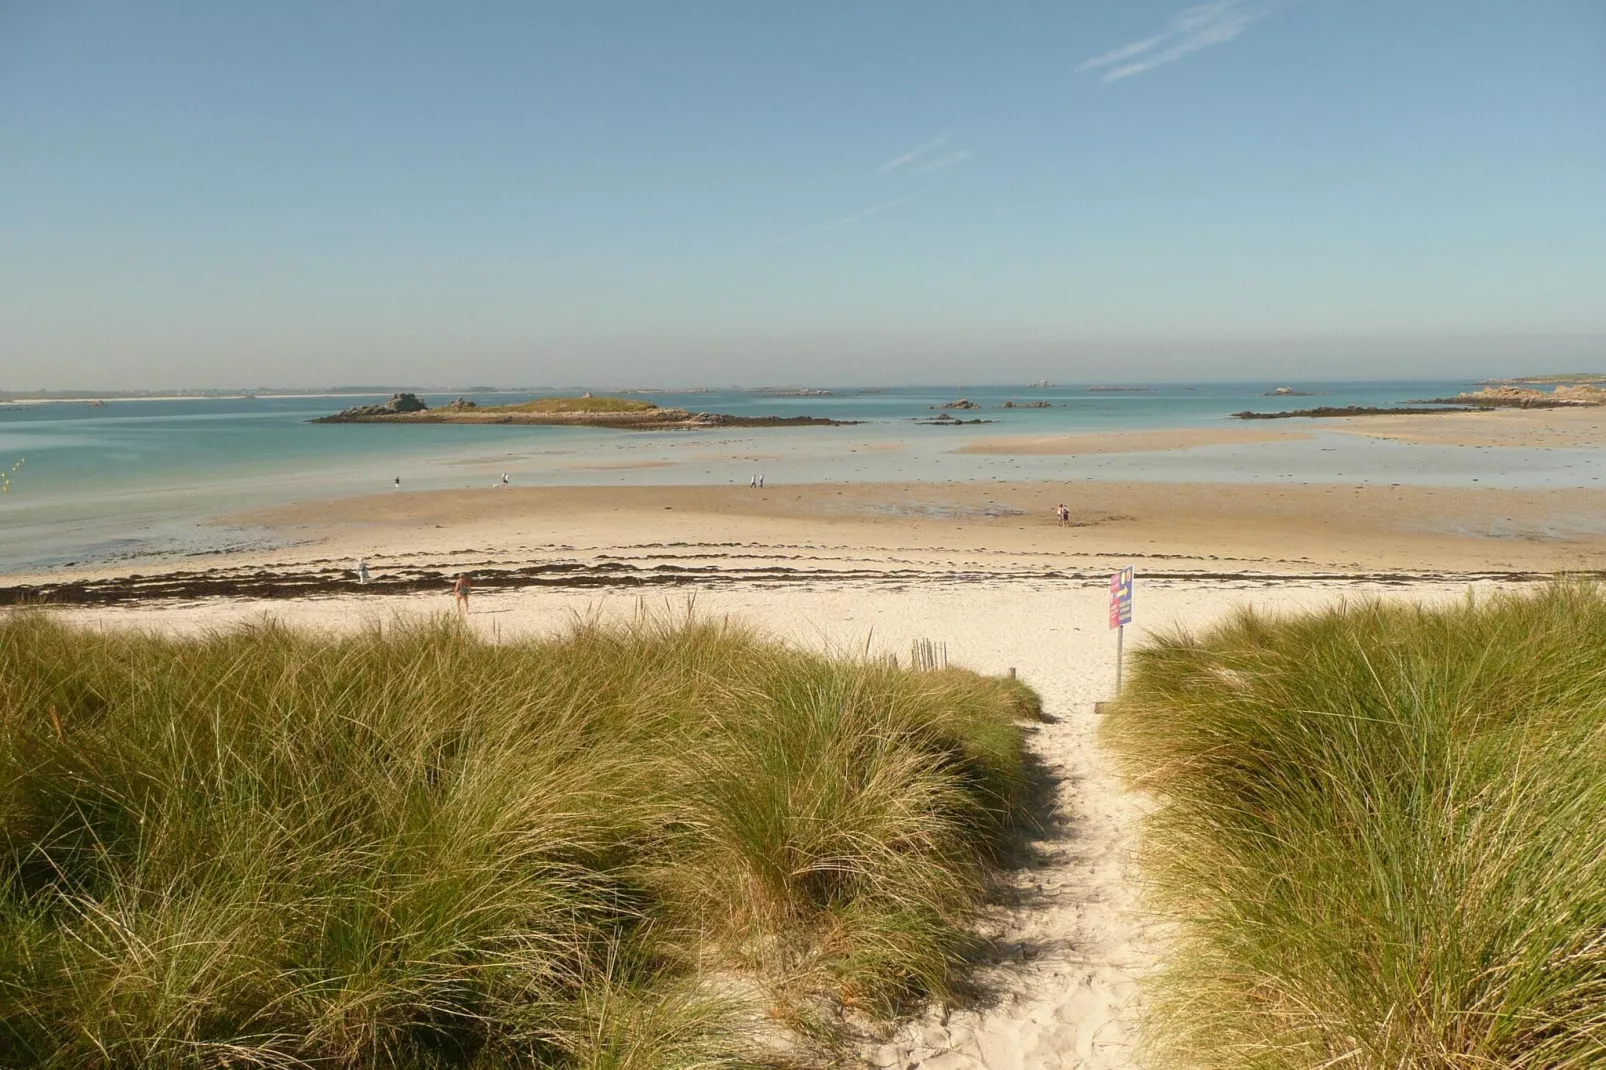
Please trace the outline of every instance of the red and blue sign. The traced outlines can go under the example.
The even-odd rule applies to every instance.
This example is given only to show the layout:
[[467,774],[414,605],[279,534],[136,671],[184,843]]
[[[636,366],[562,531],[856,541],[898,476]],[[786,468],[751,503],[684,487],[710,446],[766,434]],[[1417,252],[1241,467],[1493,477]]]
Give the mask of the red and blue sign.
[[1130,624],[1132,620],[1132,601],[1134,570],[1130,566],[1122,569],[1112,575],[1110,580],[1109,627],[1114,629]]

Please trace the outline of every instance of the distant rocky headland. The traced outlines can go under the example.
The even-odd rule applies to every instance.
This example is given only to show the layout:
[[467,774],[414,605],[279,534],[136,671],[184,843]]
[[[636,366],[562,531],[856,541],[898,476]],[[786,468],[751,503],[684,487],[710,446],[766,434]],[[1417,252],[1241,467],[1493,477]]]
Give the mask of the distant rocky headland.
[[1606,405],[1606,389],[1587,383],[1578,383],[1574,385],[1556,385],[1553,390],[1547,391],[1509,385],[1491,386],[1475,392],[1464,392],[1451,398],[1414,400],[1411,404],[1442,404],[1471,405],[1481,407],[1543,408],[1588,407]]
[[513,405],[483,406],[460,397],[449,403],[431,408],[414,393],[396,393],[384,404],[357,406],[311,421],[315,423],[434,423],[587,426],[632,430],[814,426],[839,426],[858,422],[806,416],[739,416],[661,407],[651,402],[613,397],[549,397]]
[[[1329,418],[1383,415],[1426,415],[1444,413],[1488,412],[1499,408],[1552,409],[1606,406],[1606,388],[1569,379],[1570,385],[1557,385],[1550,391],[1507,385],[1486,387],[1482,390],[1462,392],[1452,397],[1409,400],[1400,405],[1376,407],[1362,406],[1324,407],[1276,412],[1245,411],[1231,414],[1238,419]],[[1265,396],[1290,396],[1280,390]]]
[[1599,384],[1606,383],[1606,374],[1596,373],[1572,373],[1570,374],[1550,374],[1509,378],[1480,380],[1478,385],[1484,386],[1588,384]]

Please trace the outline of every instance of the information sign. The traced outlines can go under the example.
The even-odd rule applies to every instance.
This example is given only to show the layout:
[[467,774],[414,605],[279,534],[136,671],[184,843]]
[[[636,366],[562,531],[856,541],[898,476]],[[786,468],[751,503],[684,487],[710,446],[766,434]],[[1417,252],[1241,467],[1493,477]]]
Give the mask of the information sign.
[[1115,630],[1132,622],[1132,599],[1134,572],[1133,567],[1125,567],[1112,575],[1110,581],[1109,616],[1109,627]]

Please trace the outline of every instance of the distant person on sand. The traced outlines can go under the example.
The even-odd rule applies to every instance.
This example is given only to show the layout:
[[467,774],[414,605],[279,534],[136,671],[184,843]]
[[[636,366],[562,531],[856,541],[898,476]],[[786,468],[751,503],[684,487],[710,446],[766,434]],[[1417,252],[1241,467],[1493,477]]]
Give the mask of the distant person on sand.
[[507,487],[509,484],[509,474],[505,472],[501,474],[501,483],[503,487]]
[[394,478],[394,485],[395,489],[399,490],[401,483],[399,476]]
[[758,485],[758,477],[756,474],[750,477],[750,489],[756,489]]
[[469,594],[471,589],[471,581],[466,573],[460,573],[456,578],[452,587],[455,603],[460,612],[466,615],[468,611]]
[[370,574],[368,564],[364,558],[358,561],[358,573],[359,583],[365,585],[370,582]]
[[1059,504],[1056,509],[1057,518],[1060,526],[1066,526],[1068,523],[1068,508],[1063,504]]
[[757,485],[758,489],[763,489],[764,485],[764,476],[760,474],[757,480]]

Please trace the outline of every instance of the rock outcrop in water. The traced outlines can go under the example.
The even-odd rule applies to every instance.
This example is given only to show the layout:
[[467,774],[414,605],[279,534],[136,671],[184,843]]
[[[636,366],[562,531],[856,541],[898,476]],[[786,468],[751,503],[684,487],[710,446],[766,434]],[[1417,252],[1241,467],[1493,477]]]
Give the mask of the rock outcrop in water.
[[383,404],[352,407],[332,416],[320,418],[312,422],[342,422],[426,411],[429,407],[412,392],[398,392]]

